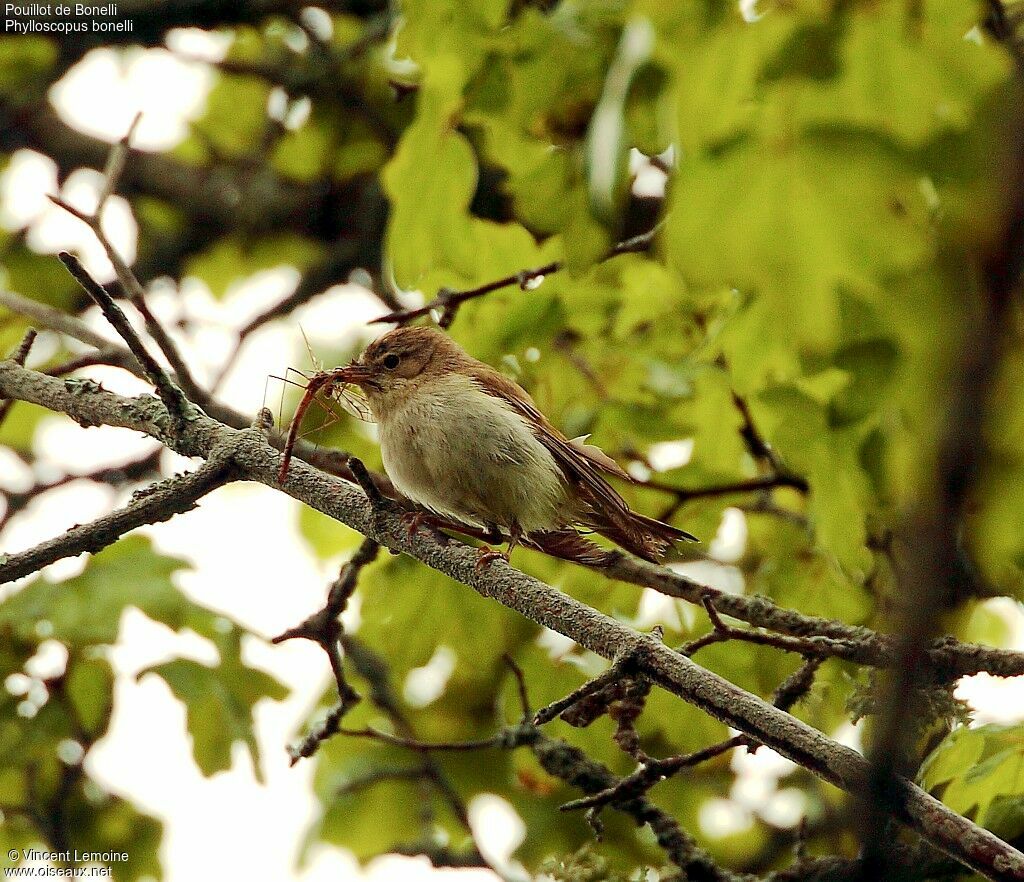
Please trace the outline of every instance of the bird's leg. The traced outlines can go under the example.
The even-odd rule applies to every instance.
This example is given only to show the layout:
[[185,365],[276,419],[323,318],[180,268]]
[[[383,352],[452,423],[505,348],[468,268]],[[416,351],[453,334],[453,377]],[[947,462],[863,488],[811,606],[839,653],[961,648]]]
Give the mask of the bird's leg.
[[[502,559],[508,562],[512,551],[519,544],[523,537],[522,529],[516,520],[510,525],[507,550],[502,552],[485,545],[478,550],[478,557],[475,569],[479,572],[495,560]],[[488,524],[492,536],[497,536],[497,540],[487,538],[491,541],[500,541],[504,538],[497,526]]]
[[509,532],[509,540],[506,555],[506,559],[510,558],[512,552],[520,543],[523,538],[523,532],[517,520],[513,519]]
[[478,537],[485,542],[493,544],[498,544],[504,541],[504,536],[498,526],[492,523],[485,524],[486,532]]

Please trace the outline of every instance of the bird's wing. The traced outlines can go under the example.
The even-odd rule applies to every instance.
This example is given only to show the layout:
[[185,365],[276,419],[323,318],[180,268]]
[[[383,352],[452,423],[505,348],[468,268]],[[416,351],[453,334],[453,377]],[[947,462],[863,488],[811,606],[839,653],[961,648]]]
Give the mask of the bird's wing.
[[619,545],[648,560],[657,561],[677,540],[697,541],[695,537],[683,530],[632,511],[624,499],[602,476],[602,472],[633,480],[614,460],[598,448],[584,443],[584,437],[570,440],[548,421],[525,390],[485,364],[473,365],[472,376],[482,390],[499,398],[528,420],[536,437],[552,455],[558,466],[592,513],[584,522]]
[[515,383],[488,366],[481,363],[473,366],[473,378],[484,391],[500,398],[527,419],[536,436],[551,454],[567,479],[574,484],[588,503],[597,510],[613,518],[617,515],[627,515],[630,511],[626,502],[602,476],[601,471],[631,480],[629,476],[603,451],[578,439],[571,441],[549,422],[527,393]]
[[627,472],[613,459],[597,446],[585,443],[589,435],[585,435],[570,439],[567,443],[599,469],[631,483],[637,483],[635,478]]

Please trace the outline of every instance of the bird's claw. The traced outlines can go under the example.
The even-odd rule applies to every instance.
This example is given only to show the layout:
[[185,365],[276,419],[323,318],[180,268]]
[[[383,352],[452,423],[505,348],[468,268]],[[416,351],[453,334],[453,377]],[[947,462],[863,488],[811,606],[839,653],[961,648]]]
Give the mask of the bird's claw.
[[500,551],[493,549],[488,546],[483,546],[478,549],[478,553],[475,568],[477,574],[479,574],[487,567],[496,560],[501,559],[508,563],[509,559],[509,553]]
[[420,531],[425,529],[439,544],[446,546],[450,544],[450,538],[439,528],[442,526],[432,514],[424,511],[404,510],[399,515],[400,522],[405,526],[407,539],[411,542]]
[[422,527],[425,516],[424,512],[418,511],[403,511],[400,515],[400,520],[406,530],[407,539],[412,540]]

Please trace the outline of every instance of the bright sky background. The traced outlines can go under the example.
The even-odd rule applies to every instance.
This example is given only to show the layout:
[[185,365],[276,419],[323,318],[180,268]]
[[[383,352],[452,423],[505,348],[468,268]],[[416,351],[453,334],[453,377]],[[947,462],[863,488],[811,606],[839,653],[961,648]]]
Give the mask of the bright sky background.
[[[182,708],[157,676],[134,680],[141,669],[178,654],[209,659],[210,647],[198,638],[178,635],[136,613],[128,613],[112,658],[119,674],[112,730],[89,756],[89,773],[166,823],[162,854],[167,882],[225,878],[314,882],[457,879],[470,882],[495,878],[485,871],[433,871],[423,859],[381,858],[362,871],[347,853],[316,848],[306,868],[295,866],[301,840],[318,811],[310,786],[312,763],[289,766],[286,749],[330,679],[325,657],[317,647],[296,640],[277,647],[254,641],[247,648],[250,660],[291,686],[292,695],[285,703],[262,703],[256,711],[266,784],[257,784],[247,754],[239,749],[232,770],[204,780],[192,761]],[[319,608],[338,564],[321,564],[308,551],[297,529],[297,504],[280,493],[256,485],[232,485],[204,499],[197,511],[145,530],[161,551],[191,559],[195,568],[181,575],[180,587],[199,602],[222,611],[269,638]],[[225,40],[199,31],[174,31],[166,49],[90,52],[54,89],[50,98],[66,121],[89,134],[116,141],[139,110],[144,113],[135,142],[142,149],[165,150],[185,137],[189,120],[199,114],[213,78],[207,65],[181,58],[218,58]],[[295,314],[295,320],[266,327],[251,337],[220,396],[241,411],[254,413],[264,402],[266,376],[306,361],[297,323],[306,329],[315,351],[346,334],[366,335],[365,323],[384,309],[368,291],[348,286],[335,288]],[[283,268],[255,274],[216,302],[202,283],[191,279],[176,293],[154,290],[150,304],[166,325],[183,312],[196,320],[189,336],[175,336],[201,381],[213,376],[239,325],[293,288],[298,273]],[[112,271],[86,228],[44,199],[57,189],[55,171],[47,157],[20,150],[0,179],[0,223],[12,229],[31,223],[29,244],[39,251],[78,248],[91,271],[110,279]],[[799,790],[778,790],[778,778],[792,766],[768,749],[753,757],[737,750],[733,766],[743,771],[729,799],[708,804],[700,819],[704,828],[722,835],[747,826],[754,812],[780,824],[796,824],[802,810]],[[37,479],[51,466],[76,472],[121,463],[152,448],[152,442],[121,429],[86,429],[55,415],[39,430]],[[3,537],[3,552],[17,551],[102,514],[127,496],[84,482],[55,491],[16,519]],[[1001,681],[982,674],[963,682],[957,692],[977,709],[977,722],[1024,720],[1024,678]],[[488,854],[502,866],[523,835],[521,822],[502,799],[484,797],[471,804],[471,816]],[[743,586],[739,573],[726,564],[737,557],[746,534],[740,512],[728,514],[712,550],[724,564],[693,565],[692,575],[733,591]],[[135,225],[126,202],[115,197],[108,206],[104,221],[123,255],[134,257]],[[94,206],[99,173],[83,169],[70,176],[61,195],[87,210]],[[645,623],[692,613],[684,605],[648,591],[641,606]],[[0,449],[0,485],[16,490],[34,478],[15,456]],[[141,382],[111,368],[92,371],[111,390],[134,394],[145,388]],[[993,601],[1012,624],[1016,647],[1024,650],[1024,617],[1018,604]],[[408,685],[428,693],[443,686],[444,658]],[[48,570],[57,577],[78,571],[82,559],[57,563]],[[39,674],[62,660],[55,650],[36,658]],[[42,358],[54,338],[43,334],[32,356]],[[170,468],[188,469],[190,462],[165,452]],[[665,465],[687,448],[677,445],[663,451]],[[851,726],[841,739],[857,746],[857,734]],[[94,313],[89,320],[102,333],[109,331]]]

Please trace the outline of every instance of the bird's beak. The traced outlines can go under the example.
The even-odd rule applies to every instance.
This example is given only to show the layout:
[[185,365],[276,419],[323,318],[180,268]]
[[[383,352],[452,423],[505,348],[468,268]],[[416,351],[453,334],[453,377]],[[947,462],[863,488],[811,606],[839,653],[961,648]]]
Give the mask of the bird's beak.
[[336,371],[334,376],[336,381],[353,384],[361,388],[372,384],[375,373],[369,366],[353,360],[352,363]]

